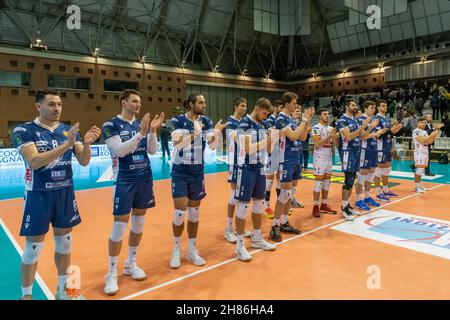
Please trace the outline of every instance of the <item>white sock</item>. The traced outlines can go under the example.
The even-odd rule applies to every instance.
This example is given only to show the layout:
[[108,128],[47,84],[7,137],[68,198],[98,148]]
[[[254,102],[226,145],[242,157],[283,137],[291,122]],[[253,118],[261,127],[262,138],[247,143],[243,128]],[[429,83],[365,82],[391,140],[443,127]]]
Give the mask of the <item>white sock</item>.
[[281,189],[281,183],[279,179],[277,177],[276,182],[276,189]]
[[254,229],[252,236],[252,239],[258,241],[262,239],[262,236],[261,229]]
[[314,206],[318,206],[319,205],[319,201],[314,200]]
[[136,258],[137,252],[138,247],[134,247],[130,246],[128,248],[128,257],[126,261],[127,266],[128,265],[131,265],[135,263],[136,262]]
[[237,249],[239,249],[243,247],[244,247],[244,236],[242,235],[237,235],[237,239],[236,246],[237,244]]
[[57,284],[58,291],[63,291],[69,277],[69,275],[65,274],[67,275],[58,275],[58,286]]
[[233,218],[228,217],[227,220],[227,224],[226,231],[228,232],[232,232],[233,220]]
[[376,191],[377,195],[381,194],[381,188],[380,187],[376,187]]
[[420,188],[421,187],[421,183],[419,182],[420,183],[416,183],[416,187]]
[[347,201],[343,200],[342,203],[343,208],[347,207],[349,203],[347,199]]
[[389,193],[389,187],[387,186],[383,186],[383,191],[387,193],[388,191]]
[[358,201],[362,200],[362,194],[356,194],[356,201]]
[[281,224],[286,224],[288,221],[288,215],[284,214],[281,216]]
[[275,219],[274,217],[273,221],[272,226],[276,226],[279,225],[280,220],[279,219]]
[[322,199],[322,203],[325,204],[327,204],[327,199]]
[[181,246],[181,237],[174,237],[174,247],[176,248],[180,248]]
[[269,192],[271,191],[273,183],[273,180],[267,179],[266,180],[266,191]]
[[196,248],[196,238],[189,238],[189,246],[188,248],[189,252],[194,252]]
[[30,287],[21,287],[22,292],[22,296],[28,295],[32,295],[32,286],[28,286]]
[[117,274],[117,266],[118,256],[109,256],[109,274]]
[[371,196],[370,191],[365,191],[365,197],[368,198]]

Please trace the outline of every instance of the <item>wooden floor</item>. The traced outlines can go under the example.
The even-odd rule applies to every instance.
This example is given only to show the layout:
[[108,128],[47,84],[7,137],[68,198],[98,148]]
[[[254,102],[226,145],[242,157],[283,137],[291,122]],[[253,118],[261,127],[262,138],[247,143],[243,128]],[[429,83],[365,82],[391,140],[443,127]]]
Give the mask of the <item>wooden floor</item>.
[[[305,205],[305,209],[295,209],[290,223],[300,228],[304,234],[291,238],[286,236],[275,252],[256,251],[250,264],[235,260],[233,245],[226,242],[223,237],[226,220],[226,205],[229,193],[229,186],[226,182],[226,173],[206,175],[207,198],[201,204],[198,249],[208,263],[203,267],[198,267],[186,261],[187,235],[183,234],[183,265],[175,271],[168,266],[172,248],[171,222],[173,217],[170,180],[155,181],[154,185],[157,204],[155,208],[148,211],[142,242],[138,255],[138,264],[150,276],[146,281],[138,282],[121,276],[119,280],[120,292],[113,298],[103,294],[104,281],[108,266],[107,244],[113,221],[112,213],[112,188],[79,191],[76,195],[83,222],[74,231],[73,256],[72,263],[81,268],[82,293],[89,299],[311,299],[450,299],[450,285],[449,260],[403,248],[333,230],[332,226],[342,222],[341,216],[323,215],[320,219],[311,217],[313,180],[303,179],[297,189],[297,196]],[[424,194],[413,194],[413,181],[395,180],[400,184],[392,188],[400,197],[382,208],[396,211],[445,220],[449,220],[448,197],[450,186],[424,183],[426,187],[435,189]],[[50,231],[39,262],[38,270],[48,287],[54,292],[57,283],[56,268],[53,261],[53,239]],[[24,239],[18,237],[22,213],[22,200],[2,201],[1,217],[23,249]],[[371,290],[367,288],[367,268],[372,265],[379,266],[381,273],[381,289]],[[330,205],[338,210],[340,204],[341,184],[332,183],[330,193]],[[266,238],[270,229],[271,220],[264,219],[263,232]],[[119,266],[121,271],[127,252],[127,247],[124,243]]]

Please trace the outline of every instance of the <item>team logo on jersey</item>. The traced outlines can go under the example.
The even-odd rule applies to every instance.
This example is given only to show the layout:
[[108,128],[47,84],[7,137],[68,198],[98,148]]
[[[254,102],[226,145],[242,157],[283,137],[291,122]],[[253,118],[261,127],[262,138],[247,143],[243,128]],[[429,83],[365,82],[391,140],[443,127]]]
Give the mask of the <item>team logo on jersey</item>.
[[69,134],[68,131],[63,131],[63,135],[66,137],[68,137]]
[[104,130],[104,134],[106,138],[110,138],[112,136],[111,132],[109,128],[105,128]]
[[14,137],[15,141],[16,141],[17,145],[21,145],[23,142],[23,141],[20,135],[16,134]]
[[32,181],[32,176],[31,169],[29,168],[27,168],[25,172],[25,180],[28,184],[29,183]]

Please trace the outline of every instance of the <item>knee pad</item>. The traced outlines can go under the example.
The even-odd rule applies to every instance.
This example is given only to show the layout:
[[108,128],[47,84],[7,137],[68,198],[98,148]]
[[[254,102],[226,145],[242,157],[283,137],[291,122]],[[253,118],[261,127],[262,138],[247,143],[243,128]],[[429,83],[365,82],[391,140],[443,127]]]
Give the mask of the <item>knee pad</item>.
[[230,205],[235,206],[237,202],[236,198],[235,200],[235,195],[236,191],[235,190],[231,190],[229,199],[229,203]]
[[238,201],[236,211],[236,217],[242,220],[246,219],[247,215],[247,210],[249,203],[243,202]]
[[358,184],[363,185],[364,185],[364,183],[366,180],[366,175],[358,174],[358,179],[357,177]]
[[113,228],[110,238],[113,242],[118,242],[122,241],[124,235],[127,227],[127,223],[126,222],[118,221],[114,221]]
[[343,188],[347,190],[351,190],[353,186],[356,177],[356,173],[352,172],[346,172],[345,175],[345,179]]
[[55,246],[55,252],[59,254],[67,254],[71,253],[72,235],[71,233],[65,234],[67,235],[54,236]]
[[290,200],[292,196],[292,192],[291,190],[281,189],[280,194],[278,197],[278,201],[283,204],[285,204]]
[[271,191],[273,183],[273,180],[267,179],[266,180],[266,191]]
[[323,181],[323,190],[328,191],[329,191],[330,185],[330,181],[331,180],[327,179]]
[[385,176],[389,176],[390,172],[391,172],[391,168],[387,167],[389,168],[383,168],[383,174],[381,175]]
[[183,210],[175,209],[173,223],[176,226],[181,226],[184,222],[185,211]]
[[32,242],[26,241],[24,250],[21,261],[25,264],[30,265],[31,265],[35,264],[38,260],[38,258],[43,248],[43,242]]
[[315,180],[314,188],[314,192],[319,193],[320,193],[324,185],[324,181],[320,180]]
[[420,176],[424,175],[425,172],[425,168],[416,168],[416,172],[415,170],[416,175],[420,175]]
[[383,169],[379,167],[378,166],[375,170],[374,176],[378,178],[380,178],[382,176],[383,170]]
[[366,181],[370,183],[372,183],[374,179],[374,173],[368,173],[366,177]]
[[131,231],[135,234],[140,234],[143,232],[145,221],[145,215],[135,216],[137,215],[132,215],[131,218]]
[[189,222],[196,223],[199,221],[199,207],[188,207],[188,218],[187,218]]
[[259,199],[255,199],[254,201],[253,199],[253,203],[252,212],[255,214],[261,214],[263,213],[264,201],[265,200]]

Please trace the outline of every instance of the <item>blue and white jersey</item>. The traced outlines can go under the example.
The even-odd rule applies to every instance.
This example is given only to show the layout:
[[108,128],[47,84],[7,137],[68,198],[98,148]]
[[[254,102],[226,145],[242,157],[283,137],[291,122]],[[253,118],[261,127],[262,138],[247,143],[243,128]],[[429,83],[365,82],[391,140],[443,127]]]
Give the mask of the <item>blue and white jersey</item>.
[[275,125],[275,121],[277,117],[273,114],[271,114],[264,122],[267,127],[268,128],[273,127]]
[[[300,161],[303,149],[302,145],[302,141],[298,140],[294,141],[285,136],[280,139],[280,147],[279,145],[280,153],[280,163],[288,164],[289,165],[299,163]],[[294,132],[298,127],[295,121],[291,116],[287,116],[280,111],[275,121],[275,128],[281,131],[289,126]]]
[[[180,149],[174,148],[172,175],[185,176],[185,175],[190,176],[204,173],[204,153],[209,137],[214,134],[213,129],[213,123],[208,117],[200,115],[198,120],[202,128],[202,134],[195,139],[189,146]],[[172,117],[171,122],[174,130],[173,133],[182,133],[184,137],[194,132],[194,121],[188,117],[187,114]]]
[[391,128],[391,123],[390,119],[388,115],[383,116],[379,114],[375,115],[379,121],[379,128],[381,129],[388,128],[388,131],[377,139],[377,147],[378,151],[386,150],[390,150],[392,145],[392,134],[390,130]]
[[[135,151],[126,155],[123,157],[119,157],[110,149],[112,161],[113,177],[115,184],[120,184],[137,183],[145,181],[152,178],[150,163],[147,152],[147,139],[143,138],[139,143]],[[122,143],[129,140],[140,131],[140,121],[137,119],[131,122],[118,115],[103,124],[102,131],[106,144],[111,137],[119,136]]]
[[350,132],[353,132],[359,129],[360,126],[358,120],[352,117],[348,117],[345,113],[337,122],[336,126],[338,131],[340,132],[339,139],[339,149],[343,150],[347,150],[360,151],[361,145],[361,140],[359,136],[350,141],[347,140],[342,133],[342,130],[346,127],[348,127]]
[[237,144],[232,140],[230,136],[232,133],[236,133],[236,131],[239,125],[240,120],[237,119],[233,116],[229,116],[226,123],[226,127],[225,129],[227,141],[228,151],[228,163],[231,167],[232,166],[237,164]]
[[250,115],[245,116],[247,117],[242,118],[239,124],[238,131],[238,139],[239,143],[238,156],[238,167],[245,167],[254,169],[263,167],[267,161],[267,150],[261,150],[251,155],[246,154],[245,150],[244,141],[243,137],[250,135],[250,143],[254,144],[261,141],[267,137],[267,130],[263,122],[259,123],[253,119]]
[[[361,138],[361,147],[364,149],[377,149],[377,139],[375,138],[368,138],[370,139],[362,140]],[[359,126],[362,126],[362,124],[367,118],[368,117],[364,114],[363,114],[358,118],[357,119],[359,123]],[[371,130],[370,134],[376,133],[380,128],[380,126],[379,124]],[[370,125],[376,118],[374,117],[376,116],[372,117],[368,125]]]
[[[25,161],[25,190],[30,191],[49,191],[73,186],[72,155],[75,149],[71,148],[62,155],[47,165],[38,169],[33,170],[29,164]],[[13,134],[13,140],[14,146],[19,152],[22,147],[32,144],[35,145],[39,153],[50,151],[56,148],[67,141],[68,132],[71,127],[60,122],[52,128],[40,123],[37,118],[32,122],[28,122],[20,125],[15,128]],[[76,139],[77,143],[81,143],[79,133]]]

